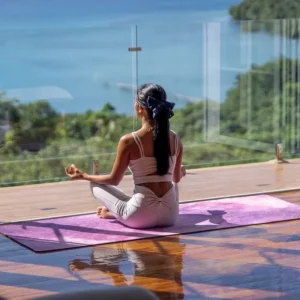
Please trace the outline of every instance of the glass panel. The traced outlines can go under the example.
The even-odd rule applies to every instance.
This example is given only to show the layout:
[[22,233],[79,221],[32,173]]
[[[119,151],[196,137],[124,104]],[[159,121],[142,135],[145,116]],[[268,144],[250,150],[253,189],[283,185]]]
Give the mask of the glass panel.
[[205,153],[198,150],[200,146],[205,149],[211,147],[203,144],[205,137],[205,100],[205,71],[206,65],[204,44],[205,36],[204,27],[202,23],[167,23],[161,24],[157,23],[148,25],[138,26],[138,45],[143,49],[138,55],[138,83],[154,82],[163,86],[166,90],[168,96],[168,100],[176,103],[175,110],[175,115],[171,120],[172,129],[178,132],[185,146],[185,154],[184,161],[185,165],[195,165],[209,160]]
[[128,50],[132,42],[131,28],[106,28],[85,28],[79,29],[0,31],[0,72],[1,76],[0,89],[0,155],[1,173],[0,182],[2,186],[30,182],[41,182],[49,180],[61,180],[65,179],[64,166],[74,163],[86,171],[90,171],[91,160],[103,157],[100,171],[107,172],[111,166],[115,151],[116,144],[121,134],[132,130],[133,101],[132,96],[132,55]]
[[[89,172],[91,159],[106,157],[100,171],[109,171],[120,135],[137,127],[133,113],[133,87],[145,82],[157,82],[166,88],[170,100],[176,103],[176,114],[171,120],[172,128],[180,134],[185,146],[184,165],[201,166],[258,160],[274,159],[274,147],[276,143],[283,143],[286,154],[298,154],[300,147],[299,61],[295,61],[300,55],[299,40],[287,38],[299,24],[299,20],[268,21],[268,28],[272,28],[273,35],[262,32],[251,32],[265,26],[260,22],[169,23],[145,25],[134,28],[89,28],[62,30],[40,30],[0,31],[0,70],[1,74],[0,135],[1,185],[19,184],[26,182],[65,179],[63,167],[73,162]],[[128,52],[128,46],[143,48],[141,52]]]
[[[177,111],[171,122],[173,129],[179,133],[185,145],[184,165],[205,166],[216,164],[228,164],[275,159],[275,144],[282,143],[287,155],[297,153],[300,144],[299,139],[300,122],[298,116],[299,106],[299,82],[299,63],[295,60],[299,55],[299,41],[286,38],[299,24],[299,20],[275,20],[264,22],[251,21],[233,22],[188,23],[180,24],[169,23],[138,26],[138,45],[143,49],[138,55],[138,83],[157,82],[166,88],[170,100],[175,102]],[[269,32],[259,31],[265,27]]]
[[[299,64],[296,60],[299,55],[299,40],[286,39],[295,24],[296,20],[276,20],[267,22],[245,21],[237,23],[224,22],[220,23],[207,23],[207,48],[208,70],[207,79],[208,83],[209,97],[216,100],[217,104],[208,104],[208,141],[227,145],[228,158],[239,161],[264,160],[273,159],[275,155],[275,147],[276,143],[282,143],[287,155],[299,151],[299,119],[295,113],[299,108],[299,89],[295,85],[299,80]],[[274,33],[272,35],[258,29],[266,27]]]

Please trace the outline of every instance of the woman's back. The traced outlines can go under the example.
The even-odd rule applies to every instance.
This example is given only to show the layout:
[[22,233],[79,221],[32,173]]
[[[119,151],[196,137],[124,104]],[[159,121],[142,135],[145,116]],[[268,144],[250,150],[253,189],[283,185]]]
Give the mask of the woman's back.
[[[145,156],[146,157],[154,157],[154,143],[153,136],[152,132],[149,132],[142,129],[136,131],[136,132],[142,143],[143,148]],[[176,151],[175,139],[178,139],[178,137],[174,132],[170,130],[170,135],[169,133],[170,139],[170,148],[171,156],[174,156]],[[137,145],[134,148],[133,146],[131,154],[130,159],[134,160],[139,158],[141,157],[140,152],[140,151]]]
[[170,147],[169,168],[168,172],[164,175],[157,175],[157,163],[156,159],[154,155],[154,142],[153,137],[153,133],[142,129],[132,133],[132,145],[130,153],[129,169],[130,169],[133,175],[135,185],[141,185],[146,187],[153,191],[158,197],[163,196],[166,192],[172,188],[173,175],[179,149],[179,141],[178,136],[173,132],[171,130],[169,134],[170,138]]

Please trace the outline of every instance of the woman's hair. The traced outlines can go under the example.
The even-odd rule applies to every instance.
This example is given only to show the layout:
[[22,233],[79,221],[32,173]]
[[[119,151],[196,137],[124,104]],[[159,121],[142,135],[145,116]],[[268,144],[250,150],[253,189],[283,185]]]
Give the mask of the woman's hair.
[[170,145],[169,130],[169,120],[173,115],[173,108],[175,104],[167,101],[167,96],[165,90],[161,86],[156,84],[151,83],[149,84],[145,84],[139,87],[137,93],[137,101],[139,105],[146,109],[149,116],[149,119],[154,121],[153,136],[154,134],[154,156],[157,162],[157,174],[162,176],[168,173],[169,167],[169,159],[171,155]]

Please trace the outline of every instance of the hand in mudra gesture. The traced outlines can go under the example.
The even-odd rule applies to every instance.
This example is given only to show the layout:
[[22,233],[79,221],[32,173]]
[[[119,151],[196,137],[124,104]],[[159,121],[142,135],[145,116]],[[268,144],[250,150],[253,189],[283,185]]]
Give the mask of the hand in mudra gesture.
[[69,167],[66,167],[65,170],[66,176],[67,174],[69,178],[73,180],[79,179],[83,179],[84,173],[84,172],[79,169],[73,164]]

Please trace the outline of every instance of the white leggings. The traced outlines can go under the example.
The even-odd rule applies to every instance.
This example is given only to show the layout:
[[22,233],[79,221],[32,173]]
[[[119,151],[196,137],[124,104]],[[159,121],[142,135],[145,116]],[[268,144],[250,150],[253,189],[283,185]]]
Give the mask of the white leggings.
[[173,225],[176,221],[179,211],[178,189],[177,184],[173,184],[172,188],[163,196],[161,197],[156,196],[151,190],[143,186],[136,185],[135,188],[134,195],[131,197],[125,194],[114,186],[92,183],[90,185],[93,196],[113,214],[116,218],[119,221],[126,226],[134,228],[146,228],[168,226]]

